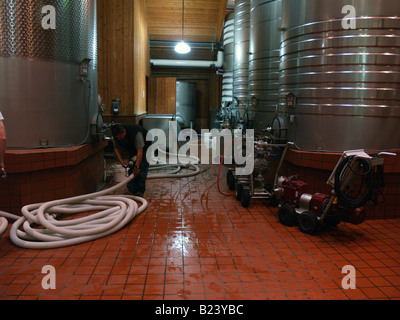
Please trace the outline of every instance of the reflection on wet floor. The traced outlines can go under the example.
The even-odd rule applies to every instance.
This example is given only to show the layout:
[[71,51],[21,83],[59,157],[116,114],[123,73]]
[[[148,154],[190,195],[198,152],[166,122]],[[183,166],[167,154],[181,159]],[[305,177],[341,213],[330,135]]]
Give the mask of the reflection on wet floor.
[[[0,299],[166,299],[209,299],[247,300],[262,299],[324,300],[341,299],[400,299],[400,220],[369,220],[358,226],[343,223],[312,236],[304,234],[296,227],[285,227],[278,221],[277,208],[269,207],[267,202],[255,199],[248,208],[243,208],[235,198],[221,195],[217,187],[218,165],[202,165],[200,174],[194,177],[175,179],[149,180],[145,197],[149,203],[148,208],[125,228],[108,237],[76,246],[52,250],[27,250],[18,248],[11,244],[6,233],[1,240],[0,251]],[[43,290],[41,268],[49,263],[57,269],[57,289],[51,292]],[[357,272],[356,290],[345,290],[342,286],[343,277],[342,268],[347,265],[354,266]],[[230,194],[225,182],[221,180],[221,189]]]

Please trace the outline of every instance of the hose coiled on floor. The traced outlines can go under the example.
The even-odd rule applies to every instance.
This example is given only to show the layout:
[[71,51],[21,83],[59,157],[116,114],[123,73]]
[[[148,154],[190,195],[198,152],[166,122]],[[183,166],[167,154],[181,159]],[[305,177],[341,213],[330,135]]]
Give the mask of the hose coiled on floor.
[[[200,173],[200,168],[196,165],[189,164],[187,165],[179,164],[175,165],[171,164],[157,164],[159,165],[154,165],[150,166],[149,171],[162,170],[168,169],[171,168],[176,169],[171,172],[167,173],[154,174],[150,174],[146,177],[149,179],[176,178],[181,178],[194,176]],[[179,172],[183,169],[193,169],[190,171],[185,173],[181,173]]]
[[[0,217],[0,236],[5,232],[8,226],[8,222],[6,218],[1,216]],[[0,212],[0,216],[2,214],[1,210]]]
[[[163,170],[172,168],[176,169],[171,172],[167,173],[155,174],[150,174],[146,177],[149,179],[175,178],[191,177],[200,173],[200,169],[198,165],[196,165],[200,163],[200,158],[188,155],[182,155],[175,153],[167,152],[159,148],[159,153],[161,154],[172,156],[181,157],[185,158],[187,163],[185,165],[184,163],[170,164],[168,162],[155,158],[152,159],[155,163],[149,166],[149,171]],[[184,174],[179,172],[183,169],[192,170]]]
[[[148,204],[146,200],[140,197],[114,194],[115,192],[125,186],[135,178],[133,174],[123,181],[112,187],[105,190],[85,195],[38,204],[27,205],[21,209],[22,216],[15,215],[0,211],[0,235],[5,232],[8,226],[7,218],[15,221],[10,230],[10,240],[19,247],[30,249],[49,249],[74,245],[98,239],[119,231],[147,208]],[[190,177],[200,173],[200,168],[194,164],[171,164],[158,163],[149,169],[154,170],[175,168],[174,172],[148,175],[148,179],[177,178]],[[56,218],[94,212],[79,218],[60,220]],[[187,158],[199,163],[199,158],[187,156]],[[183,168],[191,170],[186,173],[179,173]],[[140,208],[136,202],[141,202]]]
[[[124,227],[147,208],[148,202],[144,199],[139,197],[126,195],[114,195],[113,193],[124,186],[135,177],[132,175],[127,179],[108,189],[90,194],[52,201],[40,204],[33,204],[22,207],[22,217],[0,212],[0,214],[8,218],[16,220],[10,230],[10,240],[16,245],[23,248],[32,249],[44,249],[57,248],[79,244],[101,238],[116,232]],[[57,220],[55,217],[66,217],[82,213],[90,213],[91,211],[95,213],[74,219]],[[137,202],[142,203],[139,208]]]

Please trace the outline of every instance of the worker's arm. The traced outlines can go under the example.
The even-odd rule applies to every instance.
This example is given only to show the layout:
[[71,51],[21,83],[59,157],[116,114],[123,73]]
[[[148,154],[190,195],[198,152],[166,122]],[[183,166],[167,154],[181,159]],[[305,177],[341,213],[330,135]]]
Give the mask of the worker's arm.
[[120,164],[124,166],[125,167],[126,165],[119,151],[117,146],[114,143],[114,150],[118,160],[119,160]]
[[0,121],[0,169],[3,168],[4,168],[4,157],[6,149],[6,141],[7,143],[6,137],[6,133],[3,121]]
[[133,172],[135,176],[138,176],[140,173],[140,165],[142,162],[144,154],[144,151],[145,143],[143,134],[140,132],[138,132],[135,138],[135,146],[134,146],[137,151],[136,159],[135,163],[135,167]]
[[137,159],[136,159],[134,171],[133,171],[135,176],[139,175],[140,174],[140,170],[139,168],[143,158],[143,152],[144,154],[143,148],[141,149],[137,152]]

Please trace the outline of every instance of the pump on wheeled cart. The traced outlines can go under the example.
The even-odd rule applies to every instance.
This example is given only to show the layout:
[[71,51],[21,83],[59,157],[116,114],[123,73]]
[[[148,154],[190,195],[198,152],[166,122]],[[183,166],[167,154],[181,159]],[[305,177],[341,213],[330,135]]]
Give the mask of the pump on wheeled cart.
[[[279,144],[270,143],[267,137],[265,137],[254,141],[254,171],[249,175],[242,176],[240,175],[236,175],[233,169],[229,169],[227,175],[227,183],[230,190],[234,190],[236,200],[240,201],[243,207],[248,208],[252,199],[268,199],[273,206],[277,206],[279,203],[276,198],[274,192],[277,185],[278,178],[278,174],[283,163],[286,154],[289,147],[293,143]],[[278,159],[278,163],[275,167],[275,174],[272,183],[265,183],[265,175],[270,171],[272,159]]]
[[369,155],[362,150],[356,150],[352,151],[345,151],[338,162],[327,182],[332,188],[331,195],[319,193],[311,194],[308,193],[308,184],[293,177],[279,177],[277,187],[274,191],[275,196],[280,202],[280,207],[278,213],[280,222],[288,227],[297,224],[302,232],[309,234],[314,234],[317,230],[319,225],[324,224],[331,226],[335,226],[341,221],[356,224],[361,224],[365,219],[366,214],[364,207],[368,202],[373,206],[377,205],[379,196],[382,194],[384,186],[384,162],[383,155],[388,155],[393,156],[396,154],[384,152],[374,155]]
[[[354,224],[361,224],[366,218],[365,205],[374,206],[378,205],[378,198],[382,195],[384,187],[384,156],[395,156],[395,153],[382,152],[378,154],[369,155],[363,150],[355,150],[345,151],[328,179],[327,184],[332,187],[331,194],[316,193],[311,195],[308,191],[309,186],[306,182],[299,180],[295,177],[286,177],[278,175],[288,149],[293,143],[281,144],[271,144],[265,141],[255,141],[254,170],[252,174],[247,176],[237,176],[232,169],[228,170],[227,181],[229,188],[235,191],[236,199],[240,201],[243,207],[248,207],[252,199],[270,199],[272,206],[279,206],[278,214],[280,222],[287,226],[298,225],[301,231],[308,234],[314,234],[320,225],[335,226],[342,221]],[[264,174],[270,170],[270,160],[275,149],[281,149],[279,164],[275,171],[275,177],[272,185],[264,185]]]

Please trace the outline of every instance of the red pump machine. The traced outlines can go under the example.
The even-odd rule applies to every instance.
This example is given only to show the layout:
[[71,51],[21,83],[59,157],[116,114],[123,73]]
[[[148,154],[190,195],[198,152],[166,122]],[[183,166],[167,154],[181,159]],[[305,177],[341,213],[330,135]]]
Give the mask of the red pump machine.
[[336,166],[327,182],[333,189],[330,195],[320,193],[308,194],[308,184],[293,177],[279,177],[274,191],[275,195],[280,201],[280,207],[278,212],[280,222],[285,225],[290,226],[297,224],[304,233],[311,234],[316,232],[319,225],[323,223],[327,225],[336,225],[341,221],[357,224],[362,223],[365,219],[365,211],[363,206],[369,203],[376,205],[384,187],[383,166],[384,162],[383,155],[389,155],[393,156],[396,154],[384,152],[371,156],[367,154],[363,150],[345,151]]

